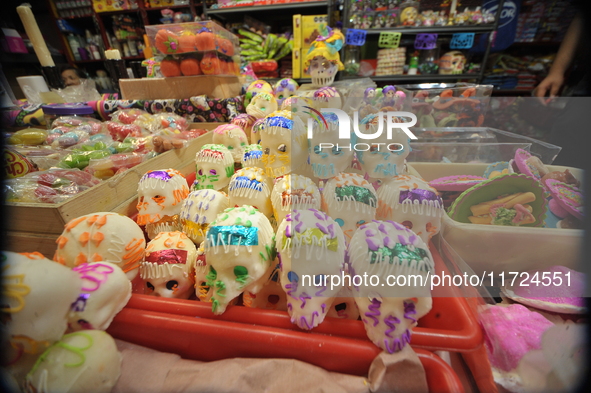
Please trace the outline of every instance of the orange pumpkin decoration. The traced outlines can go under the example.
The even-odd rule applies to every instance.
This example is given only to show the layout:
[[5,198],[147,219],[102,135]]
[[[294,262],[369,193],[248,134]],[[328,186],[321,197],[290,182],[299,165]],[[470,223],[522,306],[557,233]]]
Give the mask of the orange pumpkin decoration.
[[216,54],[211,52],[204,55],[200,63],[201,70],[203,74],[210,75],[219,74],[221,67],[221,63]]
[[180,63],[180,69],[183,75],[186,76],[191,76],[198,75],[202,74],[201,69],[199,65],[199,61],[197,59],[193,58],[185,58],[187,59],[183,59]]
[[166,77],[172,77],[181,76],[181,70],[179,62],[171,58],[166,58],[161,61],[160,66],[160,70],[163,76]]
[[155,37],[155,46],[161,53],[166,54],[173,54],[179,52],[179,36],[168,30],[163,29],[158,31]]
[[227,39],[219,37],[217,41],[218,46],[218,50],[222,53],[226,55],[231,56],[234,54],[234,47],[231,41]]
[[215,36],[213,32],[206,28],[204,28],[199,31],[195,37],[195,47],[200,51],[208,51],[216,49]]
[[194,52],[196,50],[195,45],[195,36],[193,33],[189,32],[186,32],[182,33],[178,40],[179,42],[179,49],[178,53]]

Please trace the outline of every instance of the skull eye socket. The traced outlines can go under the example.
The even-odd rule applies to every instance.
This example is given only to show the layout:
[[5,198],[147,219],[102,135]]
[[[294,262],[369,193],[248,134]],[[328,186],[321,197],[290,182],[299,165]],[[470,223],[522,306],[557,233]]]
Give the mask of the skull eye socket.
[[173,290],[177,288],[178,288],[178,282],[175,280],[171,280],[166,283],[166,288],[169,290]]
[[407,220],[407,221],[402,222],[401,224],[407,228],[411,230],[412,230],[413,226],[413,223],[412,222]]
[[339,155],[343,154],[343,150],[341,149],[337,146],[333,146],[332,149],[332,154],[335,155]]
[[278,303],[280,299],[278,295],[269,295],[268,298],[268,302],[271,304],[276,304]]
[[347,304],[345,303],[341,303],[335,306],[335,310],[338,312],[339,311],[343,311],[347,309]]
[[313,149],[315,154],[319,154],[321,153],[321,149],[319,145],[315,145]]
[[150,282],[146,282],[146,285],[149,291],[154,291],[155,289],[155,288]]
[[293,283],[294,281],[295,283],[299,282],[299,277],[296,272],[290,271],[287,275],[289,281]]
[[203,175],[203,170],[201,169],[199,169],[198,172],[199,175]]
[[282,145],[279,145],[277,149],[279,150],[277,151],[286,152],[287,148],[288,147],[284,144],[280,144]]
[[270,148],[265,148],[264,150],[264,154],[268,155],[269,153],[270,155]]

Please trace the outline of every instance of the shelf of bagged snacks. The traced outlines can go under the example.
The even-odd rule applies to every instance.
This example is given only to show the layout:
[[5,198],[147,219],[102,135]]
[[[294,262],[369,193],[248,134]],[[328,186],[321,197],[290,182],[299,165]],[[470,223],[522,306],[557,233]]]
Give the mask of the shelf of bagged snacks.
[[207,14],[224,14],[246,12],[273,11],[279,11],[289,9],[309,8],[316,7],[327,7],[329,2],[327,1],[302,1],[288,2],[273,4],[256,4],[245,6],[235,6],[215,8],[208,8],[206,11]]

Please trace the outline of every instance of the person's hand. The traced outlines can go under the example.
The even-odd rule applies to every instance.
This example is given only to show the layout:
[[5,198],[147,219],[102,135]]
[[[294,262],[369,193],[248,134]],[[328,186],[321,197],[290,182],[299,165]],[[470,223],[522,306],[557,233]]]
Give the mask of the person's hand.
[[533,94],[534,96],[539,98],[544,105],[548,103],[550,100],[545,98],[549,95],[550,99],[557,97],[563,85],[564,81],[564,76],[559,73],[551,73],[534,89]]

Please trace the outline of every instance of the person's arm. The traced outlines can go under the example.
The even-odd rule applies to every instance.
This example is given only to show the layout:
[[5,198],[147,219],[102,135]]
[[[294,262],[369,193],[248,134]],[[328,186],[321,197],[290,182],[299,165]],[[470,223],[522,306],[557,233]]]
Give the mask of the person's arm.
[[545,79],[535,88],[534,93],[535,97],[544,97],[548,95],[551,97],[556,97],[564,83],[564,77],[566,72],[572,63],[583,31],[583,20],[580,14],[577,14],[572,21],[560,46],[554,61]]

